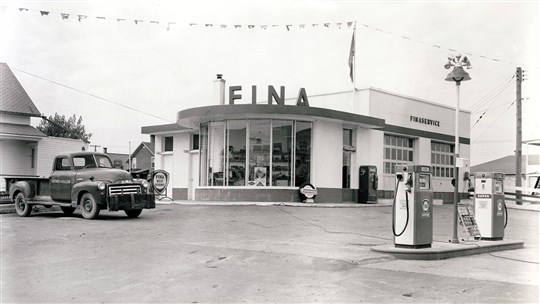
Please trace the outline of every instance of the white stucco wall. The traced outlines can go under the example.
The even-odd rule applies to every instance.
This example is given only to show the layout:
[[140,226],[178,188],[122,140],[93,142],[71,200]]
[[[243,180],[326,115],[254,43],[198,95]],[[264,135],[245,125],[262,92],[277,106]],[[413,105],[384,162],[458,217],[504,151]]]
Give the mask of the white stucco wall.
[[359,174],[358,170],[360,166],[367,165],[373,165],[377,167],[377,173],[380,179],[382,177],[383,163],[383,152],[384,132],[378,131],[372,129],[358,128],[356,131],[356,145],[355,160],[355,164],[353,164],[353,169],[351,180],[351,188],[358,189],[359,179]]
[[175,174],[172,174],[172,184],[173,188],[188,188],[189,176],[189,165],[190,159],[189,155],[191,135],[190,133],[181,133],[174,135],[173,143],[174,157],[174,170]]
[[343,144],[342,125],[337,123],[319,120],[313,124],[312,145],[312,173],[311,180],[315,187],[332,188],[341,188],[342,184],[343,148]]

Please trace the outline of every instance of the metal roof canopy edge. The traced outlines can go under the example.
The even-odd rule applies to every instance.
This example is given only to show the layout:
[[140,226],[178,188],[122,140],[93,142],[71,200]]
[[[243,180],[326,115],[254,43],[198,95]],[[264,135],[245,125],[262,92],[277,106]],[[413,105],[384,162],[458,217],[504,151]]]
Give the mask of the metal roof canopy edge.
[[386,120],[378,118],[334,110],[314,107],[286,105],[250,104],[236,104],[232,105],[219,105],[191,108],[177,112],[177,122],[180,126],[197,129],[200,122],[225,120],[226,119],[241,119],[274,118],[281,116],[285,116],[290,119],[307,120],[313,120],[319,118],[327,120],[338,121],[350,124],[356,124],[366,128],[383,128]]

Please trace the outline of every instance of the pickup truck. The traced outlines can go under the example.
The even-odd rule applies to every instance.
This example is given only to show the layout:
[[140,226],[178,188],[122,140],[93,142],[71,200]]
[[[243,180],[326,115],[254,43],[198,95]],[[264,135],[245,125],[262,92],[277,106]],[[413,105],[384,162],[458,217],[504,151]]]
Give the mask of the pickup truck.
[[133,179],[129,172],[114,168],[110,159],[106,154],[94,152],[77,152],[58,155],[54,158],[53,169],[50,178],[14,178],[7,181],[10,199],[15,205],[15,210],[19,216],[25,217],[30,215],[33,205],[42,205],[46,207],[58,205],[65,214],[72,214],[78,206],[82,215],[85,219],[95,219],[103,208],[112,211],[123,210],[127,216],[133,218],[139,216],[143,209],[155,208],[155,196],[148,181],[144,180]]

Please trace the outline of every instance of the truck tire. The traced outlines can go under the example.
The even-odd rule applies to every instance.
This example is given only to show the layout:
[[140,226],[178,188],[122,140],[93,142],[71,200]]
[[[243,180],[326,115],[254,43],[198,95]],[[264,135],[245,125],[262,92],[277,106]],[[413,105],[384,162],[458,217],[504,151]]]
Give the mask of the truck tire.
[[98,205],[93,196],[91,193],[86,193],[81,197],[80,206],[82,216],[86,219],[92,219],[96,218],[99,214],[100,210]]
[[129,210],[124,210],[124,211],[129,218],[135,218],[139,216],[142,212],[142,209],[133,209]]
[[73,214],[76,208],[72,207],[60,207],[64,214],[69,215]]
[[15,200],[15,209],[17,214],[22,217],[25,217],[29,216],[32,210],[32,206],[28,204],[25,195],[21,192],[16,195]]

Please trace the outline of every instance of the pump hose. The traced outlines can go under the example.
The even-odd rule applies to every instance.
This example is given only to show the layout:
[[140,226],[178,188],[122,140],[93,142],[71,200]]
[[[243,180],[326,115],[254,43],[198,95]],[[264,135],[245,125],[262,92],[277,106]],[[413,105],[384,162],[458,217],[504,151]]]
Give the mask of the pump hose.
[[505,218],[504,229],[505,229],[508,223],[508,213],[506,203],[503,201],[504,210],[505,214]]
[[405,226],[402,231],[398,234],[396,234],[395,227],[395,210],[397,197],[397,193],[399,186],[400,181],[399,179],[396,185],[395,193],[393,202],[392,217],[392,230],[395,237],[398,237],[402,235],[405,231],[408,225],[409,221],[409,208],[408,195],[406,190],[405,189],[406,203],[406,211],[407,217]]

